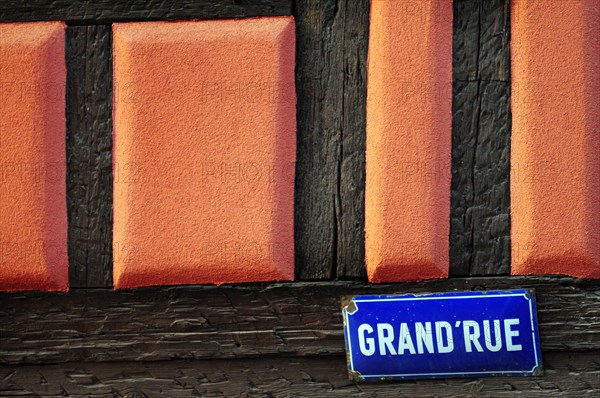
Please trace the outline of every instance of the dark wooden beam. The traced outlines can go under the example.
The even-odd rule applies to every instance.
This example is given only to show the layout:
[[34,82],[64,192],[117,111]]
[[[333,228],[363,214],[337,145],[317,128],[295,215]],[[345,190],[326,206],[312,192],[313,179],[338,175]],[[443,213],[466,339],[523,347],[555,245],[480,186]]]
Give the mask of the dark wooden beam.
[[136,360],[145,361],[193,358],[233,358],[267,356],[303,356],[344,355],[344,348],[340,302],[342,296],[365,294],[417,293],[457,290],[461,291],[535,287],[537,294],[542,350],[585,350],[600,349],[600,282],[557,277],[490,277],[423,281],[418,283],[371,285],[361,282],[332,282],[234,286],[202,286],[144,289],[116,291],[106,289],[74,290],[66,294],[32,292],[31,293],[0,293],[0,363],[16,364],[82,361],[119,361]]
[[0,4],[0,22],[44,21],[49,20],[64,20],[71,24],[105,24],[118,21],[164,20],[191,19],[204,19],[291,15],[292,7],[292,0],[174,0],[167,1],[159,0],[140,0],[124,1],[102,0],[30,0],[26,1],[16,0],[3,0]]
[[344,32],[337,17],[338,5],[336,0],[296,2],[294,13],[296,17],[296,55],[297,121],[297,160],[295,190],[295,234],[296,278],[306,280],[331,279],[335,277],[338,230],[336,219],[336,198],[338,194],[339,165],[341,144],[340,99],[340,69],[343,61],[340,48],[338,52],[334,43],[340,43]]
[[298,278],[305,280],[334,279],[338,273],[340,277],[364,277],[364,173],[366,90],[366,63],[368,36],[369,0],[325,0],[321,1],[295,1],[295,12],[297,27],[297,65],[296,70],[298,130],[297,147],[297,171],[295,193],[295,224],[296,258]]
[[510,193],[509,189],[511,120],[510,107],[510,0],[455,0],[454,5],[453,69],[453,126],[452,159],[451,220],[450,243],[451,275],[497,275],[510,273]]
[[112,38],[110,25],[68,27],[66,34],[67,89],[67,182],[69,281],[71,287],[112,287],[112,79]]
[[344,16],[344,39],[339,48],[343,49],[343,62],[339,77],[343,78],[341,101],[341,127],[340,170],[336,209],[337,234],[338,238],[336,258],[338,278],[366,278],[364,243],[364,211],[366,128],[366,66],[367,58],[370,8],[368,0],[347,0],[340,3],[339,14]]
[[0,366],[0,393],[4,396],[67,396],[96,397],[119,396],[128,398],[166,396],[173,398],[209,396],[240,397],[376,397],[434,396],[439,397],[472,396],[488,396],[512,398],[516,395],[542,397],[553,396],[596,397],[600,395],[600,350],[579,353],[555,352],[545,353],[543,358],[545,373],[544,377],[498,377],[469,379],[422,380],[418,381],[357,384],[348,380],[344,356],[293,359],[267,358],[253,359],[188,361],[184,360],[149,363],[73,363],[58,365],[7,367]]

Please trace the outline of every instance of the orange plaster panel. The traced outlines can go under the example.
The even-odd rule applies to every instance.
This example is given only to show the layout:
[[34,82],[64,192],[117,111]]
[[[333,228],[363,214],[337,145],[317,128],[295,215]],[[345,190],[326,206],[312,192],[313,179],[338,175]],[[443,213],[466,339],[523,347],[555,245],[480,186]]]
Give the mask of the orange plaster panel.
[[65,26],[63,22],[38,22],[34,23],[0,23],[0,291],[45,290],[68,291],[67,228],[65,173],[66,169],[65,142],[65,56],[64,52]]
[[223,283],[292,280],[294,276],[293,218],[296,124],[294,75],[295,39],[294,19],[290,17],[276,17],[192,22],[159,22],[114,24],[114,203],[114,283],[116,288],[156,285]]
[[453,5],[451,0],[425,0],[416,2],[371,1],[371,10],[368,73],[365,229],[366,237],[366,263],[369,280],[375,282],[406,281],[447,277],[449,267],[449,240],[452,92],[452,16]]
[[513,0],[512,5],[512,104],[513,124],[511,156],[512,273],[519,275],[546,274],[564,274],[576,277],[600,278],[600,2],[595,0],[545,1]]

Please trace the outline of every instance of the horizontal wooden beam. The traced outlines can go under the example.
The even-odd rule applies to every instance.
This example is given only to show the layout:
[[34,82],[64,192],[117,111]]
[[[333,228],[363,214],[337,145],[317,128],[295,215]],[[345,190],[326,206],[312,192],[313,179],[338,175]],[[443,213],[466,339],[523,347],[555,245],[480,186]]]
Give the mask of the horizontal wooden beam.
[[269,358],[230,360],[169,361],[150,363],[71,363],[59,365],[33,366],[0,366],[0,393],[4,396],[67,396],[104,397],[108,396],[141,397],[165,396],[172,397],[224,396],[229,397],[256,396],[365,397],[434,396],[438,397],[475,396],[513,397],[517,395],[538,397],[560,395],[576,397],[597,397],[600,391],[600,351],[574,352],[551,352],[544,356],[545,375],[541,377],[501,377],[470,379],[425,380],[408,382],[384,382],[358,385],[347,379],[345,358],[341,356],[318,358],[299,358],[291,361],[285,358]]
[[0,22],[12,22],[58,20],[64,20],[73,25],[82,24],[103,24],[118,21],[195,19],[230,18],[245,17],[291,15],[292,11],[292,0],[249,0],[245,1],[227,0],[173,0],[169,1],[157,0],[132,1],[92,0],[75,1],[71,0],[31,0],[27,1],[15,0],[3,0],[0,4]]
[[320,356],[344,354],[340,297],[349,295],[484,290],[531,287],[536,288],[542,350],[587,350],[600,349],[600,282],[558,277],[490,277],[434,280],[417,283],[370,285],[362,282],[324,282],[234,286],[196,286],[115,291],[107,289],[74,290],[66,294],[33,292],[0,294],[0,363],[15,364],[59,363],[73,361],[150,361],[174,359],[229,358],[268,356]]

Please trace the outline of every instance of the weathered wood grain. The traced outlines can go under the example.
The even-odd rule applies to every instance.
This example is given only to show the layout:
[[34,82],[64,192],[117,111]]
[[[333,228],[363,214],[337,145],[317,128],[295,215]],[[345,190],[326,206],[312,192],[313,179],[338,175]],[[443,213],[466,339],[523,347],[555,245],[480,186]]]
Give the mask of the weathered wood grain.
[[326,0],[322,1],[298,1],[294,3],[297,28],[297,57],[296,80],[298,99],[297,173],[295,190],[295,224],[296,258],[298,278],[306,280],[332,279],[338,274],[342,277],[364,277],[364,158],[366,98],[365,73],[368,30],[369,0]]
[[347,0],[341,3],[338,13],[344,16],[344,38],[342,44],[344,62],[341,73],[343,77],[342,90],[341,135],[339,190],[337,197],[340,202],[336,205],[337,237],[337,278],[362,278],[367,276],[364,261],[364,211],[366,128],[366,68],[370,9],[368,0]]
[[388,382],[364,384],[357,384],[348,380],[344,356],[320,358],[271,358],[230,360],[170,361],[150,363],[73,363],[58,365],[10,367],[0,365],[0,394],[4,396],[42,395],[48,397],[72,396],[77,397],[96,397],[117,396],[131,398],[165,396],[172,398],[186,397],[395,397],[434,396],[439,397],[455,397],[490,396],[511,398],[515,395],[544,398],[556,396],[567,397],[597,397],[600,393],[600,350],[581,353],[549,352],[543,356],[545,375],[541,377],[501,377],[470,379],[425,380],[405,382]]
[[166,1],[160,0],[136,0],[124,1],[102,0],[3,0],[0,4],[0,22],[52,20],[64,20],[71,24],[104,24],[116,21],[194,19],[229,18],[239,17],[262,16],[291,15],[291,8],[292,0],[173,0]]
[[450,251],[450,275],[497,275],[510,273],[510,193],[509,189],[511,117],[510,112],[510,19],[510,0],[457,0],[454,4],[453,70],[453,126]]
[[112,287],[112,80],[111,25],[88,26],[68,27],[66,35],[67,85],[67,182],[69,281],[71,287]]
[[230,358],[272,356],[309,356],[342,355],[344,351],[340,302],[342,296],[361,294],[382,294],[420,292],[484,290],[523,287],[536,287],[542,349],[546,350],[585,350],[600,349],[600,283],[556,277],[489,277],[425,281],[418,283],[371,285],[361,282],[325,282],[213,287],[203,286],[112,291],[107,289],[75,290],[67,294],[33,292],[32,293],[0,293],[0,364],[45,363],[79,361],[156,360],[202,358]]

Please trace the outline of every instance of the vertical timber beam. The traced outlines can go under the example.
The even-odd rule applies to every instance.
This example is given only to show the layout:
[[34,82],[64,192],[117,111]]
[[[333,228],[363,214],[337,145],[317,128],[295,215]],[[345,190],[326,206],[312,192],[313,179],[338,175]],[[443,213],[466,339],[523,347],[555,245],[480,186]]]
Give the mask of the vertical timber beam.
[[297,24],[297,64],[296,69],[298,130],[297,147],[297,167],[295,193],[295,219],[296,273],[297,279],[308,280],[332,279],[336,277],[364,277],[364,166],[366,71],[369,1],[332,0],[320,1],[295,1],[295,13]]
[[112,287],[112,82],[112,67],[111,30],[110,25],[68,27],[66,39],[67,76],[67,186],[69,271],[70,287],[75,288]]
[[450,276],[510,274],[510,148],[511,126],[510,101],[511,96],[510,77],[510,0],[455,0],[454,5],[453,63],[453,114],[450,255]]

